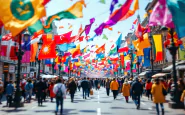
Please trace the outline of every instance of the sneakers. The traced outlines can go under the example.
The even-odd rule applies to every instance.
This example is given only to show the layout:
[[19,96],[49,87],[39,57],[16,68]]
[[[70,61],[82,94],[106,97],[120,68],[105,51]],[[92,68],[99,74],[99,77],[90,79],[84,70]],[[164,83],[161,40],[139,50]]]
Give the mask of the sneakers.
[[137,105],[137,109],[140,109],[140,105],[138,103]]

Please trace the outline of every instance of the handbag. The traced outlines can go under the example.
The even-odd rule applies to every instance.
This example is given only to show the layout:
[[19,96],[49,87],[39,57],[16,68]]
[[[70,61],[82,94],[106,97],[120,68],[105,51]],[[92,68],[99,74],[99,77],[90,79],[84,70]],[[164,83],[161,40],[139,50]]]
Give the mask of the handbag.
[[162,92],[165,97],[167,94],[166,88],[165,90],[163,87],[162,85]]
[[93,95],[93,90],[91,88],[90,93],[90,95]]

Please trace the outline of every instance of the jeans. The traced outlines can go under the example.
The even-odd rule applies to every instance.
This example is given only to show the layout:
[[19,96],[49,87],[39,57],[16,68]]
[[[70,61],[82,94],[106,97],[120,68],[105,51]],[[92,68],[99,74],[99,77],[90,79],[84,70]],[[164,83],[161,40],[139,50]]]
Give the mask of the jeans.
[[87,98],[86,97],[88,90],[89,89],[83,89],[83,98]]
[[3,96],[3,93],[0,93],[0,102],[1,104],[1,100]]
[[133,97],[135,104],[140,106],[140,95],[133,95]]
[[[156,103],[156,107],[157,115],[161,115],[159,113],[159,103]],[[160,104],[162,111],[163,112],[164,112],[164,108],[163,103],[160,103]]]
[[[12,95],[7,95],[7,106],[9,106],[10,107],[12,103]],[[8,105],[9,104],[9,105]]]
[[63,98],[56,98],[56,112],[58,112],[59,104],[61,107],[60,113],[63,113]]
[[78,90],[80,91],[81,86],[78,86]]
[[90,92],[90,88],[88,88],[87,91],[87,95],[89,98]]
[[110,90],[110,88],[106,88],[107,96],[109,96]]
[[31,100],[32,95],[32,91],[26,91],[26,96],[29,103]]
[[112,90],[114,99],[116,99],[118,90]]

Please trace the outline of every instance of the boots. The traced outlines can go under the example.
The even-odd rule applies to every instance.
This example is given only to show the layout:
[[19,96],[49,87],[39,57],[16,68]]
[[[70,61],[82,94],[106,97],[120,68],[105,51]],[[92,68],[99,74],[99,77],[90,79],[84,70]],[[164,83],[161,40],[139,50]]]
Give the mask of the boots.
[[164,115],[165,111],[164,113],[164,109],[162,109],[162,115]]

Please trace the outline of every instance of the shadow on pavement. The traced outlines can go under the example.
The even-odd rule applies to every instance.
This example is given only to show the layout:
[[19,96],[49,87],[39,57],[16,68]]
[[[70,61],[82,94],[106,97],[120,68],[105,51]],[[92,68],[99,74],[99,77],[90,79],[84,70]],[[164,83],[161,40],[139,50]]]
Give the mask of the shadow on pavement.
[[0,110],[8,113],[15,112],[19,112],[26,111],[26,109],[20,109],[14,110],[16,109],[13,109],[9,110]]
[[124,109],[126,108],[120,107],[111,107],[111,109]]
[[112,113],[104,112],[100,113],[103,115],[109,115],[107,114],[112,115]]
[[94,110],[80,110],[80,112],[84,112],[91,113],[96,113],[98,111]]

